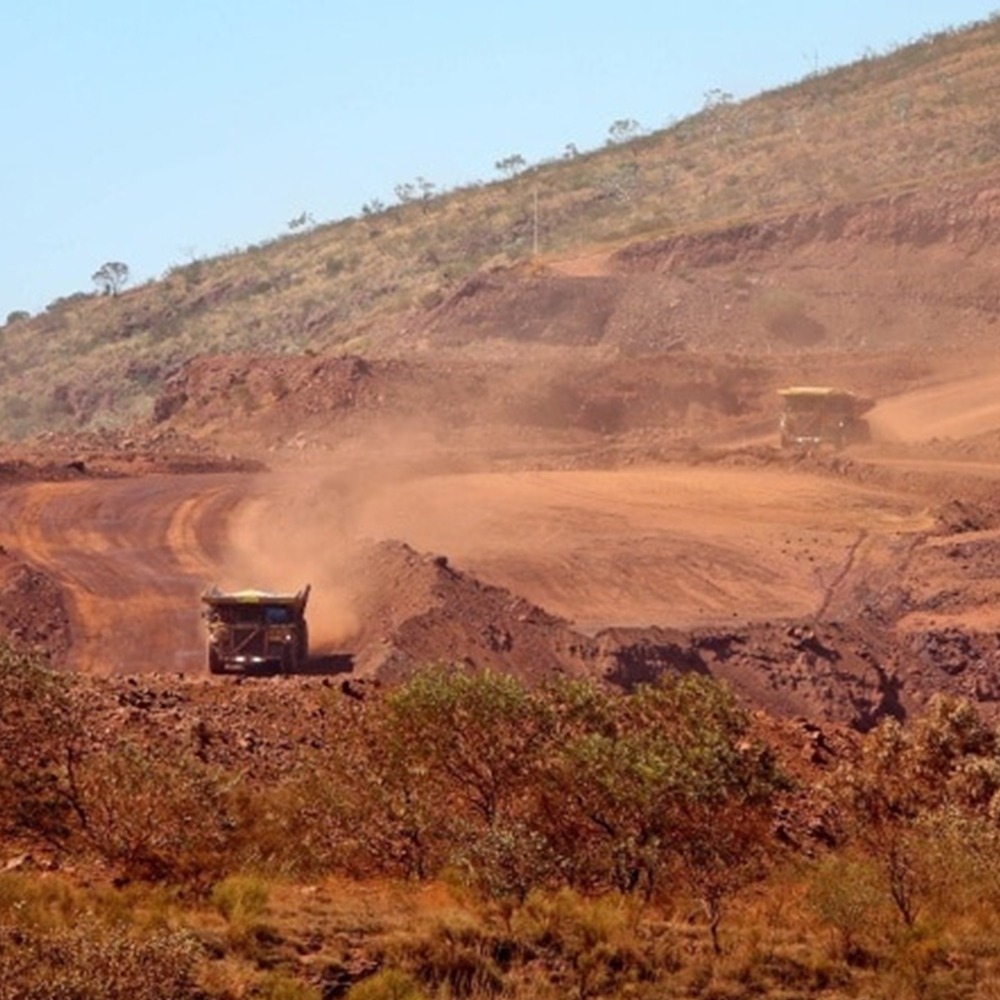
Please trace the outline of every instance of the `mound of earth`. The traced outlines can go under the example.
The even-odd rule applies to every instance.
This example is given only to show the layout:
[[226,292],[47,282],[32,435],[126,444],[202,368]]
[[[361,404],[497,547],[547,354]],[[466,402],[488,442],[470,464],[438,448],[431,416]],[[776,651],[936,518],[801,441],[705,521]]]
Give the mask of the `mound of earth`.
[[762,623],[728,630],[700,630],[685,632],[612,630],[598,636],[604,657],[609,661],[608,678],[627,687],[651,681],[664,672],[695,671],[727,684],[747,706],[775,717],[800,717],[842,724],[864,732],[886,716],[905,717],[908,708],[902,701],[892,644],[873,630],[851,625],[791,623]]
[[63,593],[48,575],[13,556],[0,545],[0,637],[17,647],[38,651],[50,660],[57,661],[65,655],[71,644],[71,629]]
[[243,773],[253,779],[277,778],[287,771],[301,753],[337,739],[337,734],[330,731],[324,706],[330,697],[340,695],[333,679],[283,678],[192,680],[179,675],[152,675],[110,678],[80,677],[73,691],[89,722],[87,737],[96,748],[126,738],[143,746],[151,756],[171,757],[181,750],[192,752],[203,761]]
[[445,556],[418,553],[403,542],[385,541],[366,549],[363,558],[363,584],[357,607],[361,630],[352,640],[356,674],[386,682],[398,682],[428,664],[453,664],[507,673],[533,685],[558,676],[585,676],[593,672],[594,644],[562,620],[501,587],[490,586],[450,565]]
[[[72,693],[88,721],[86,738],[95,750],[125,739],[143,747],[151,759],[171,759],[188,751],[204,762],[246,776],[250,781],[275,780],[287,775],[304,754],[335,742],[339,736],[329,710],[332,698],[379,698],[380,688],[329,678],[282,677],[276,678],[194,680],[173,675],[153,675],[142,677],[78,678]],[[857,735],[839,726],[800,719],[776,718],[756,712],[752,723],[759,737],[774,748],[785,770],[803,780],[805,790],[818,773],[831,769],[857,751]],[[807,815],[815,815],[816,804],[808,801],[808,790],[798,808]]]
[[685,428],[694,421],[715,424],[758,410],[770,388],[767,371],[724,358],[662,357],[645,359],[575,358],[565,353],[535,352],[523,358],[482,361],[462,357],[401,361],[342,358],[235,357],[195,359],[176,374],[157,406],[157,420],[188,433],[233,436],[241,446],[297,450],[370,431],[374,424],[426,430],[454,439],[492,433],[500,441],[516,429],[582,437],[614,434],[639,428]]
[[771,622],[720,629],[613,628],[589,636],[502,587],[490,586],[451,566],[444,556],[417,552],[401,542],[382,542],[364,551],[364,594],[357,608],[363,629],[352,641],[355,652],[351,678],[396,684],[431,663],[505,672],[533,686],[557,676],[590,677],[628,690],[665,674],[699,673],[727,684],[748,708],[782,718],[806,718],[865,731],[887,716],[903,719],[922,710],[934,692],[944,692],[982,702],[987,713],[1000,702],[1000,687],[992,680],[1000,657],[1000,639],[954,631],[894,634],[877,623]]
[[86,477],[107,478],[162,473],[182,474],[192,472],[229,471],[251,471],[261,468],[258,462],[230,454],[220,455],[213,444],[198,440],[173,428],[137,426],[128,430],[106,429],[65,433],[49,432],[24,442],[3,442],[0,446],[0,484],[21,481],[59,481]]
[[794,382],[839,382],[880,399],[926,377],[933,366],[929,357],[876,353],[815,353],[806,358],[677,352],[636,357],[573,349],[530,348],[498,357],[443,353],[404,360],[369,360],[353,357],[228,356],[195,358],[175,374],[157,405],[152,434],[172,432],[182,438],[257,456],[269,464],[343,446],[346,439],[367,440],[379,431],[386,440],[422,434],[464,455],[513,455],[520,464],[547,454],[565,456],[568,448],[585,450],[584,463],[600,460],[594,449],[609,447],[653,456],[681,442],[725,442],[749,434],[771,438],[778,412],[777,387]]

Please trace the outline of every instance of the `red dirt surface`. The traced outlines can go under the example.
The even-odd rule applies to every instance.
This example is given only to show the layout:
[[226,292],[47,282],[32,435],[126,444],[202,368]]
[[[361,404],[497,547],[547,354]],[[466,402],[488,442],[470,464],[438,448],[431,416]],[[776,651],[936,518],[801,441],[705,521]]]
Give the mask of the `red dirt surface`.
[[[196,358],[175,376],[157,407],[155,423],[124,438],[47,440],[10,454],[1,473],[0,630],[46,651],[58,666],[100,676],[183,674],[183,691],[226,689],[233,681],[206,681],[198,593],[210,584],[282,590],[313,584],[310,620],[318,655],[307,670],[356,693],[438,661],[509,671],[534,684],[556,674],[604,678],[628,687],[663,670],[695,670],[725,679],[750,705],[772,714],[868,728],[887,713],[905,719],[938,690],[963,695],[1000,715],[1000,354],[996,350],[999,181],[981,181],[560,261],[526,270],[480,274],[434,311],[413,317],[397,357]],[[872,444],[817,454],[780,452],[776,439],[777,387],[792,383],[834,383],[876,398]]]

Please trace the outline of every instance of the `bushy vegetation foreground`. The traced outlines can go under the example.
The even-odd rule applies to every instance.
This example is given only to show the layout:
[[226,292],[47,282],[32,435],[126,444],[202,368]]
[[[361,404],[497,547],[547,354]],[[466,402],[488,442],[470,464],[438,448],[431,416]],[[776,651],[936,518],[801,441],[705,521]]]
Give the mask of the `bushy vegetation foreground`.
[[699,677],[671,678],[626,695],[569,680],[534,691],[505,676],[433,668],[391,691],[361,701],[330,687],[313,747],[287,768],[254,772],[221,767],[207,754],[156,738],[97,733],[92,698],[80,696],[85,682],[49,672],[32,656],[0,649],[0,833],[8,859],[22,852],[58,863],[19,861],[0,873],[0,999],[25,998],[338,997],[360,1000],[454,997],[995,997],[1000,967],[1000,736],[969,705],[941,700],[917,723],[884,723],[822,784],[791,780],[727,690]]

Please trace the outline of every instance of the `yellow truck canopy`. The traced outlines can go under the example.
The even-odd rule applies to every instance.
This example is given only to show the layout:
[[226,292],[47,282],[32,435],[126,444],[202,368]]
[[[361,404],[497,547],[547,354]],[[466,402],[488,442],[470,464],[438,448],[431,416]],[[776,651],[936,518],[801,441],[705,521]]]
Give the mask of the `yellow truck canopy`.
[[311,588],[308,584],[304,589],[294,594],[283,593],[275,593],[251,589],[229,592],[221,592],[216,587],[202,595],[202,601],[210,606],[267,604],[271,605],[304,606],[308,598]]
[[784,388],[777,390],[777,394],[790,403],[800,404],[814,401],[818,404],[837,405],[848,408],[855,414],[860,414],[868,411],[874,406],[875,401],[869,398],[861,396],[849,390],[828,386],[813,386],[803,385]]

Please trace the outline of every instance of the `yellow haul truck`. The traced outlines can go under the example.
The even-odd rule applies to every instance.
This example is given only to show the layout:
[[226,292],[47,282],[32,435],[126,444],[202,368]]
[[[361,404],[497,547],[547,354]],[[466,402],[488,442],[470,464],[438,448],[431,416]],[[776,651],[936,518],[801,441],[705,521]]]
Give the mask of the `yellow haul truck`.
[[278,671],[292,673],[300,669],[309,656],[308,629],[304,614],[310,590],[308,585],[296,594],[280,594],[251,590],[224,593],[215,588],[202,595],[208,632],[208,668],[211,673]]
[[865,442],[871,439],[870,427],[862,415],[874,406],[874,400],[860,396],[850,391],[824,386],[794,386],[777,391],[784,401],[779,423],[781,447],[810,447],[829,444],[839,449],[851,443]]

